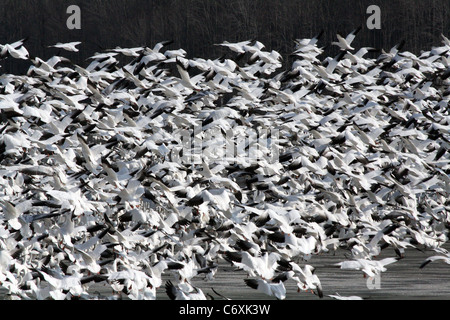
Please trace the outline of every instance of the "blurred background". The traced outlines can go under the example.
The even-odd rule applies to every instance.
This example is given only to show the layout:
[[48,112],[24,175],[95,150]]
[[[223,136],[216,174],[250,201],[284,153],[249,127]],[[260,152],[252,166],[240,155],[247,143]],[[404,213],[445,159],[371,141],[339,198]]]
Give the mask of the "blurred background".
[[[403,49],[417,54],[441,43],[441,33],[450,36],[450,0],[364,0],[360,1],[302,0],[98,0],[0,0],[0,44],[10,43],[28,37],[25,46],[32,56],[47,58],[58,53],[58,49],[47,47],[58,42],[82,41],[78,53],[67,52],[61,53],[79,64],[94,53],[119,46],[124,47],[146,46],[151,47],[159,41],[174,40],[169,49],[182,48],[187,51],[187,57],[217,58],[229,50],[212,44],[227,41],[231,42],[256,39],[265,44],[268,50],[278,50],[284,57],[293,51],[294,39],[309,38],[324,30],[319,46],[325,46],[336,40],[336,33],[346,35],[359,26],[363,28],[352,45],[356,48],[367,46],[388,50],[401,41],[406,40]],[[365,24],[370,15],[365,12],[370,5],[378,5],[381,10],[381,29],[369,30]],[[66,11],[71,4],[81,8],[81,30],[69,30],[65,24],[70,15]],[[8,59],[2,62],[0,72],[22,72],[29,63]],[[328,46],[325,53],[332,56],[339,49],[335,46]]]

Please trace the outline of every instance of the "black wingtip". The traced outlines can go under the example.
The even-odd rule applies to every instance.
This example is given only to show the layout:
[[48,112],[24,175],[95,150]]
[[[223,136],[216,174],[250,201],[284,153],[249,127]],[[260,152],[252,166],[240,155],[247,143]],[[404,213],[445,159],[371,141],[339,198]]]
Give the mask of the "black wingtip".
[[198,194],[186,202],[186,205],[189,206],[196,206],[201,205],[204,201],[203,196],[202,194]]
[[233,252],[227,251],[224,254],[224,259],[231,263],[234,262],[240,262],[242,261],[242,257],[241,253],[237,252]]
[[173,41],[175,40],[169,40],[165,41],[163,41],[160,43],[164,46],[167,46],[175,42]]
[[179,58],[178,55],[175,60],[176,60],[176,64],[183,68],[183,69],[187,69],[186,68]]
[[395,46],[398,51],[402,50],[402,49],[404,46],[406,42],[404,39],[402,40]]
[[248,286],[254,289],[257,289],[258,287],[258,283],[256,279],[244,279],[244,281],[246,284]]
[[354,36],[355,35],[360,32],[360,31],[362,28],[361,24],[360,26],[357,27],[353,32]]
[[318,40],[322,37],[324,33],[324,29],[321,29],[320,31],[314,38]]
[[184,268],[184,264],[177,262],[176,262],[170,261],[172,262],[168,262],[167,265],[168,269],[173,270],[179,270]]
[[30,36],[29,35],[27,36],[20,41],[22,41],[22,45],[23,44],[29,40]]
[[165,284],[165,289],[166,293],[171,300],[175,300],[176,298],[176,289],[172,282],[169,279]]
[[323,292],[321,288],[317,288],[317,295],[320,297],[318,298],[323,298]]
[[340,51],[336,57],[335,56],[336,61],[338,61],[342,60],[342,59],[348,52],[348,50],[346,49],[344,49]]
[[432,261],[428,259],[424,261],[419,267],[419,269],[422,269]]

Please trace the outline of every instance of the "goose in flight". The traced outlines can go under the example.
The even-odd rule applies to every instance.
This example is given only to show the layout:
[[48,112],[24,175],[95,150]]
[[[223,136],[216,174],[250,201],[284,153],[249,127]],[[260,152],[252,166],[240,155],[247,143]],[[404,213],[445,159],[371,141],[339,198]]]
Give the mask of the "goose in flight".
[[155,52],[160,52],[160,51],[162,48],[167,46],[173,43],[175,41],[171,40],[165,40],[167,41],[162,41],[157,43],[153,48],[152,51]]
[[366,276],[370,277],[374,277],[378,274],[387,270],[386,267],[388,265],[396,262],[400,259],[396,258],[385,258],[378,261],[373,260],[359,259],[341,262],[334,265],[339,267],[343,270],[361,270]]
[[12,57],[16,59],[19,59],[26,60],[30,58],[29,52],[27,50],[24,46],[20,46],[18,49],[8,44],[7,45],[6,44],[2,50],[1,55],[1,56],[5,56],[6,54],[6,52]]
[[432,256],[427,258],[419,267],[421,269],[422,269],[430,263],[432,262],[441,260],[448,264],[450,264],[450,254],[445,255],[447,256]]
[[184,283],[179,283],[178,285],[174,285],[169,279],[165,285],[165,289],[166,293],[171,300],[207,300],[207,299],[202,290],[193,286],[186,282]]
[[120,53],[127,56],[138,57],[139,57],[141,53],[144,49],[143,47],[127,48],[116,47],[116,48],[111,50],[111,51]]
[[305,265],[303,269],[299,268],[298,271],[300,281],[297,285],[300,291],[301,290],[315,290],[317,291],[317,295],[321,298],[323,298],[323,293],[322,286],[320,280],[316,274],[313,272],[315,272],[315,268],[313,266],[309,265]]
[[29,38],[25,38],[23,39],[10,44],[2,45],[0,43],[0,58],[5,58],[8,54],[12,57],[16,59],[21,59],[26,60],[30,58],[29,53],[23,44]]
[[239,54],[245,54],[247,50],[246,51],[246,46],[250,44],[253,41],[249,40],[246,40],[248,41],[244,41],[235,43],[231,43],[227,41],[225,41],[219,44],[214,44],[217,46],[222,46],[227,47],[231,50],[238,53]]
[[176,63],[177,69],[181,77],[181,84],[186,87],[190,89],[192,89],[196,91],[201,91],[201,88],[195,84],[193,82],[188,72],[188,66],[185,65],[179,58],[180,57],[176,57]]
[[27,200],[21,203],[15,204],[7,200],[0,199],[0,205],[3,210],[3,215],[4,219],[8,221],[8,223],[13,229],[18,230],[22,227],[20,220],[23,214],[29,212],[32,206],[32,200]]
[[348,34],[345,38],[339,34],[337,34],[337,36],[338,42],[332,42],[333,45],[339,46],[341,50],[353,50],[356,48],[351,47],[351,44],[354,40],[357,34],[362,28],[361,26],[360,26]]
[[68,51],[75,52],[79,52],[79,49],[75,47],[80,44],[82,43],[79,41],[74,41],[76,42],[61,43],[59,42],[54,45],[48,46],[51,47],[62,49]]
[[273,283],[265,281],[267,280],[261,279],[244,279],[245,284],[251,288],[255,289],[256,290],[269,296],[273,296],[277,298],[279,300],[284,300],[286,297],[286,289],[282,281],[277,282],[279,283]]
[[324,30],[321,30],[317,35],[310,39],[297,39],[294,41],[296,46],[296,51],[300,51],[304,52],[306,51],[305,49],[306,47],[308,51],[315,47],[317,43],[322,36],[324,32]]

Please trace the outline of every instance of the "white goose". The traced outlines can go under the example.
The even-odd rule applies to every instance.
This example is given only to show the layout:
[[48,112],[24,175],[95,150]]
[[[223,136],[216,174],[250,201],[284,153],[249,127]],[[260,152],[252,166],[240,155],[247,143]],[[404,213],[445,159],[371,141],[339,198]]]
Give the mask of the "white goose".
[[363,272],[365,276],[374,277],[382,272],[386,272],[386,266],[393,263],[397,262],[399,258],[385,258],[378,261],[372,260],[360,259],[345,261],[336,264],[334,265],[339,267],[343,270],[359,270]]
[[52,47],[62,49],[68,51],[75,52],[79,52],[79,49],[75,47],[80,44],[82,43],[79,41],[74,41],[76,42],[60,43],[60,42],[50,46],[48,47]]
[[282,281],[277,282],[279,283],[273,283],[265,281],[267,280],[261,279],[243,279],[246,284],[246,285],[256,290],[269,296],[273,296],[280,300],[281,300],[285,299],[286,295],[286,289]]
[[363,28],[359,27],[358,28],[354,30],[345,37],[345,38],[338,34],[337,33],[338,42],[332,42],[333,45],[335,45],[339,46],[341,50],[354,50],[353,46],[352,48],[351,45],[351,44],[355,38],[357,33]]

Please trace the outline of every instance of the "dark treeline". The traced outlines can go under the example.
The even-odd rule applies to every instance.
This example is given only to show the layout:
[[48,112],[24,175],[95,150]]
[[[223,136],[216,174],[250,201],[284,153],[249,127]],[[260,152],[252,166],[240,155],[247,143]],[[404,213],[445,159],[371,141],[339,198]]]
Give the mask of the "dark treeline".
[[[335,40],[337,32],[345,35],[359,26],[363,27],[353,44],[357,47],[372,46],[388,50],[402,40],[406,41],[403,49],[417,54],[439,44],[441,33],[449,35],[450,29],[450,0],[396,0],[384,1],[365,0],[361,1],[301,0],[164,0],[57,0],[0,0],[0,17],[1,21],[0,44],[9,43],[29,36],[26,46],[31,55],[45,58],[57,53],[54,48],[46,48],[57,42],[82,41],[79,53],[63,54],[78,63],[96,52],[115,47],[152,46],[161,40],[173,40],[172,49],[183,48],[188,52],[188,57],[218,57],[227,51],[212,44],[226,40],[230,42],[254,39],[261,41],[270,50],[275,49],[285,56],[293,50],[293,39],[312,37],[323,29],[324,33],[320,44],[324,46]],[[67,7],[74,4],[81,8],[81,30],[69,30],[66,26],[66,21],[69,16],[66,12]],[[369,30],[366,26],[366,21],[369,16],[366,12],[367,7],[374,4],[381,8],[381,30]],[[3,61],[2,66],[4,71],[17,68],[17,61]],[[333,54],[334,47],[330,47],[327,52]]]

